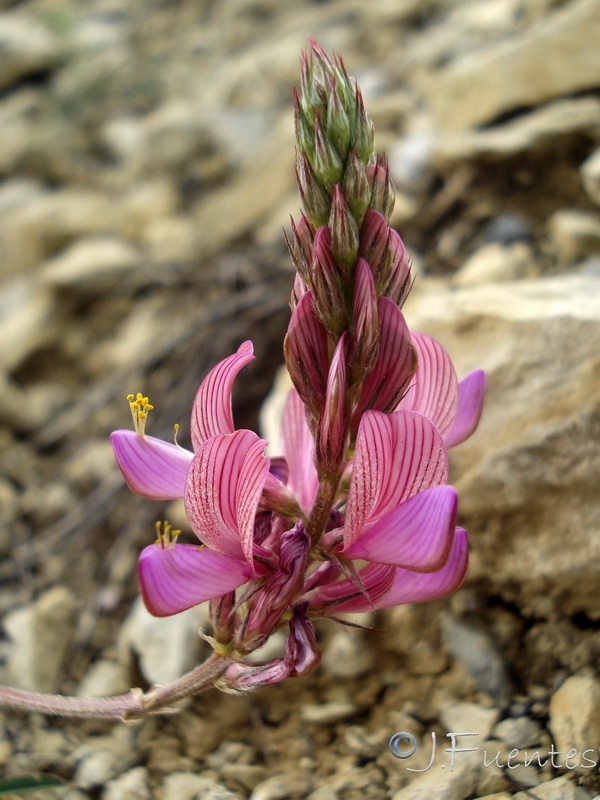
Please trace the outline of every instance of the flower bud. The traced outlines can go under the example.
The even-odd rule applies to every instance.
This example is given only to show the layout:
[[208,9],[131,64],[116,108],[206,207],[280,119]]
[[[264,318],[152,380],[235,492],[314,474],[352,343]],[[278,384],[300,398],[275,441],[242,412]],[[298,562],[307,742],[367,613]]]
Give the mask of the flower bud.
[[322,226],[315,234],[313,250],[313,257],[311,273],[311,282],[313,290],[315,310],[327,330],[340,335],[346,327],[346,314],[343,291],[333,256],[331,244],[331,235],[328,226]]
[[293,383],[301,399],[315,419],[319,418],[325,397],[329,361],[327,332],[315,313],[313,302],[313,293],[309,290],[301,298],[292,314],[284,344],[284,356],[287,368]]
[[343,459],[345,453],[348,424],[346,404],[346,356],[345,351],[349,334],[346,330],[338,342],[331,363],[327,383],[324,407],[319,426],[316,445],[317,465],[320,474],[335,473]]
[[349,154],[344,174],[342,185],[343,192],[348,204],[349,209],[356,221],[359,228],[363,224],[363,220],[370,203],[372,190],[367,177],[367,170],[365,166],[358,158],[353,148]]
[[313,226],[317,228],[326,223],[329,219],[331,202],[329,195],[317,179],[306,154],[298,150],[296,156],[296,176],[298,188],[301,198],[305,215]]
[[292,242],[285,233],[287,247],[297,270],[306,284],[310,283],[310,271],[312,259],[312,246],[314,234],[314,230],[309,222],[303,214],[300,218],[297,225],[291,217],[291,224],[293,236]]
[[343,163],[335,147],[328,134],[324,131],[319,115],[315,120],[315,155],[312,163],[315,174],[321,183],[328,187],[332,186],[341,180],[343,173]]
[[360,89],[356,85],[355,92],[354,144],[354,148],[358,157],[363,163],[368,164],[374,152],[374,129],[373,124],[366,113]]
[[332,251],[337,264],[348,271],[352,270],[355,264],[358,252],[359,236],[356,222],[348,207],[343,192],[338,183],[334,188],[329,225],[332,241]]
[[377,298],[373,278],[369,266],[363,258],[358,260],[355,273],[352,322],[351,331],[351,347],[348,367],[349,373],[349,383],[353,385],[362,382],[373,368],[377,360],[379,345],[379,326],[377,304]]

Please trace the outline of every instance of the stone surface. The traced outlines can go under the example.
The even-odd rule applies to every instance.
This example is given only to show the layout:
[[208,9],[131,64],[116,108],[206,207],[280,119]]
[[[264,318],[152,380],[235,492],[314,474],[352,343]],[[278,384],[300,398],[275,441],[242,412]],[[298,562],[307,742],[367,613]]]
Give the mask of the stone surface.
[[589,772],[589,765],[582,757],[586,750],[594,750],[587,753],[587,758],[598,757],[596,741],[600,740],[600,681],[592,677],[574,676],[567,679],[553,695],[550,702],[550,719],[549,724],[557,749],[566,753],[574,749],[576,757],[570,761],[572,765],[578,764],[576,771],[583,775]]
[[485,708],[474,703],[466,702],[450,702],[443,704],[440,715],[440,719],[447,732],[468,732],[478,734],[472,740],[472,746],[478,746],[487,738],[498,719],[500,712],[493,708]]
[[49,70],[56,66],[61,56],[57,43],[46,28],[34,17],[29,15],[13,13],[3,13],[0,23],[0,50],[1,54],[0,83],[0,90],[4,90],[26,77]]
[[520,792],[514,795],[515,800],[531,800],[532,797],[541,800],[592,800],[592,795],[583,789],[574,785],[572,781],[565,777],[561,777],[550,781],[530,790],[527,794],[524,792]]
[[536,276],[537,269],[534,256],[529,246],[522,242],[517,242],[504,247],[498,243],[492,243],[483,247],[467,259],[463,265],[453,277],[453,284],[460,287],[466,287],[498,282],[509,281]]
[[131,274],[141,263],[141,256],[132,246],[120,240],[107,238],[80,240],[65,252],[46,263],[41,272],[43,282],[50,286],[90,291],[96,291],[101,288],[115,287],[121,278]]
[[[591,89],[597,86],[600,61],[596,38],[600,19],[600,8],[595,0],[579,0],[556,10],[521,34],[513,36],[495,46],[464,55],[452,62],[433,78],[426,81],[424,88],[440,127],[450,129],[461,129],[493,120],[500,115],[523,107],[534,106],[561,95]],[[554,55],[550,61],[546,56],[550,51]]]
[[44,692],[54,692],[58,690],[63,663],[74,631],[75,613],[78,603],[70,591],[64,587],[58,586],[47,591],[34,603],[26,607],[15,610],[4,619],[4,627],[11,641],[7,669],[10,682],[19,688]]
[[143,604],[142,600],[138,597],[120,634],[119,650],[122,662],[128,664],[133,654],[138,660],[140,670],[150,684],[163,684],[177,679],[197,663],[202,651],[206,652],[199,635],[199,631],[206,622],[207,610],[203,604],[170,618],[159,618],[151,616]]
[[358,677],[367,673],[373,666],[373,655],[364,642],[364,638],[359,630],[340,630],[335,632],[331,638],[323,655],[322,663],[326,671],[333,676],[341,678]]
[[600,271],[591,263],[588,268],[564,276],[485,286],[452,292],[422,282],[405,306],[410,326],[441,338],[456,362],[459,377],[477,366],[486,369],[488,384],[486,404],[477,434],[453,453],[453,474],[457,474],[462,517],[473,538],[470,580],[484,579],[489,591],[498,591],[527,608],[559,606],[562,613],[597,612],[596,588],[599,578],[600,540],[589,533],[599,528],[600,512],[596,499],[600,468],[595,440],[599,423],[597,397],[600,342]]
[[144,767],[137,767],[108,782],[102,793],[102,800],[152,800],[152,795],[148,783],[148,770]]
[[167,776],[159,789],[157,793],[159,800],[238,800],[242,797],[237,793],[229,790],[212,779],[193,773],[176,772]]
[[583,163],[580,168],[583,185],[590,199],[599,206],[600,204],[600,149],[593,152]]
[[563,266],[568,266],[578,262],[591,255],[600,253],[600,215],[576,210],[566,209],[555,212],[548,220],[548,231],[558,256],[559,263]]
[[521,749],[531,747],[539,744],[543,735],[539,724],[534,720],[527,717],[520,717],[518,718],[508,718],[503,720],[496,725],[493,730],[493,737],[499,739],[508,745]]

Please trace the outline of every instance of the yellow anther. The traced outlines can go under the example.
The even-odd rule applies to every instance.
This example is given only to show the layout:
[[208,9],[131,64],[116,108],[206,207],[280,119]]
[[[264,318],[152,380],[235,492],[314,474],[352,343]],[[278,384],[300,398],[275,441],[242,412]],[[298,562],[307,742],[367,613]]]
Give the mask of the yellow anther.
[[142,437],[145,433],[145,424],[148,414],[148,412],[154,408],[149,402],[149,398],[144,396],[138,392],[137,395],[131,394],[127,395],[127,399],[129,403],[133,418],[135,431]]
[[157,537],[154,543],[164,549],[172,544],[176,543],[177,537],[181,534],[181,530],[174,530],[168,521],[156,521],[155,526]]
[[174,426],[174,444],[177,445],[178,445],[178,443],[177,438],[180,427],[178,423],[175,423]]

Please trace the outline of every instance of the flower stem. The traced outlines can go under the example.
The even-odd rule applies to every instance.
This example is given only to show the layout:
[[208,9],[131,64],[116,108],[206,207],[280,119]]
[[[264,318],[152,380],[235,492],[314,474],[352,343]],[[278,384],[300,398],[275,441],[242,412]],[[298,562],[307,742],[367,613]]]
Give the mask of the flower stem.
[[14,688],[0,686],[0,707],[23,711],[36,712],[54,716],[77,718],[84,718],[134,720],[148,713],[156,713],[177,701],[212,687],[216,678],[220,676],[232,662],[232,658],[222,656],[215,653],[208,660],[177,680],[167,685],[154,687],[145,694],[139,689],[133,689],[125,695],[103,698],[81,698],[31,692]]
[[318,543],[326,527],[331,511],[333,507],[340,478],[340,474],[338,474],[329,479],[324,479],[320,481],[319,488],[306,525],[306,531],[310,537],[313,548]]

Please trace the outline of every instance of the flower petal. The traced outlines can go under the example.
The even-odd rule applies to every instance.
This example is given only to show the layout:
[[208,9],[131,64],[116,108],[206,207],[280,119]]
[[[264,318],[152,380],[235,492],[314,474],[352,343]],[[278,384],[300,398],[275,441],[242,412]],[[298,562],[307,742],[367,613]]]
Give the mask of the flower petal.
[[365,526],[375,521],[417,493],[446,482],[448,471],[447,453],[440,435],[434,424],[418,413],[410,411],[399,411],[389,415],[373,411],[364,413],[358,433],[351,481],[348,498],[344,534],[344,547],[348,548],[361,534]]
[[397,569],[394,578],[393,584],[388,594],[379,601],[377,608],[386,608],[407,603],[419,602],[439,598],[452,593],[460,588],[465,578],[468,566],[468,539],[466,531],[459,527],[455,531],[454,543],[449,557],[446,563],[440,570],[430,573],[419,573],[402,569]]
[[218,597],[239,587],[250,578],[250,567],[243,562],[195,545],[171,544],[164,548],[155,544],[145,548],[140,555],[138,563],[138,577],[144,602],[151,614],[162,617],[178,613],[202,602]]
[[263,455],[267,443],[250,430],[240,430],[231,434],[214,436],[198,448],[191,463],[184,495],[186,512],[192,528],[202,542],[217,551],[236,558],[243,558],[252,563],[254,521],[257,508],[269,469],[269,459]]
[[420,572],[432,572],[441,568],[448,558],[453,543],[456,519],[457,497],[455,489],[450,486],[435,486],[416,495],[382,517],[353,543],[343,555],[349,558],[389,564]]
[[372,409],[389,412],[396,407],[402,394],[409,382],[415,369],[416,357],[411,341],[411,336],[401,311],[387,298],[381,297],[378,302],[379,326],[379,354],[374,367],[365,380],[354,419],[359,422],[365,410]]
[[282,435],[284,454],[289,470],[288,477],[288,485],[304,511],[310,511],[318,488],[318,477],[314,462],[314,441],[306,420],[305,408],[296,390],[291,388],[287,398],[282,419]]
[[458,382],[455,370],[449,354],[437,340],[425,334],[411,332],[412,342],[417,354],[417,366],[410,387],[398,405],[398,409],[413,410],[422,414],[432,421],[444,437],[451,430],[456,417],[458,405]]
[[110,437],[117,463],[129,488],[142,497],[159,500],[177,499],[184,497],[185,483],[193,455],[190,451],[178,446],[150,436],[142,436],[131,430],[119,430],[112,433]]
[[444,442],[447,448],[457,445],[469,437],[475,430],[479,422],[484,400],[486,379],[484,371],[479,369],[472,372],[463,379],[458,385],[458,408],[454,424],[445,437]]
[[197,392],[193,405],[191,419],[191,437],[193,446],[195,451],[205,441],[215,435],[232,433],[234,429],[231,404],[232,387],[235,379],[240,370],[254,359],[252,342],[246,341],[241,344],[236,353],[224,359],[211,370],[201,384]]

